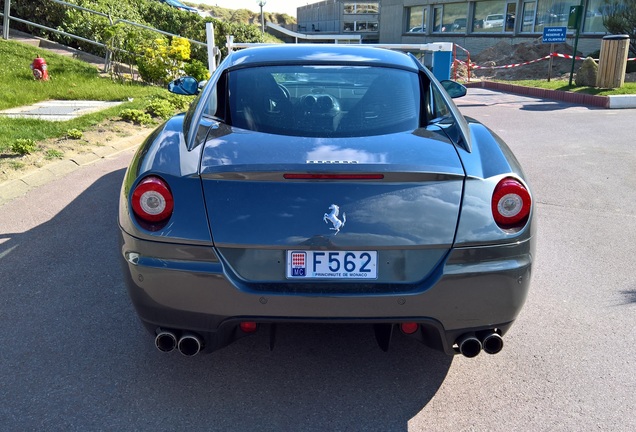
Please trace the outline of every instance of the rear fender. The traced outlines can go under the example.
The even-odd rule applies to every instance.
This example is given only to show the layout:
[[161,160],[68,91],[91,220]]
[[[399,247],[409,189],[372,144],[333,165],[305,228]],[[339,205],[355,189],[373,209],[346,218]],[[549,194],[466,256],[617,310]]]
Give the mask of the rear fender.
[[[212,240],[209,229],[200,179],[198,175],[202,146],[198,146],[191,150],[187,149],[182,131],[184,115],[179,115],[169,120],[152,132],[138,149],[126,173],[120,194],[119,221],[121,227],[125,232],[138,238],[175,243],[186,242],[190,243],[211,244]],[[168,222],[157,231],[151,231],[138,222],[132,211],[130,204],[131,193],[139,182],[150,174],[161,177],[168,185],[174,198],[174,211]]]
[[519,163],[507,145],[496,134],[480,123],[470,120],[470,127],[472,138],[472,151],[468,152],[458,147],[458,152],[466,173],[466,178],[458,227],[455,242],[455,247],[515,242],[527,240],[533,236],[533,222],[534,204],[527,225],[520,230],[515,232],[501,229],[495,222],[491,208],[491,202],[494,190],[500,180],[509,176],[517,179],[528,189],[534,202],[532,192]]

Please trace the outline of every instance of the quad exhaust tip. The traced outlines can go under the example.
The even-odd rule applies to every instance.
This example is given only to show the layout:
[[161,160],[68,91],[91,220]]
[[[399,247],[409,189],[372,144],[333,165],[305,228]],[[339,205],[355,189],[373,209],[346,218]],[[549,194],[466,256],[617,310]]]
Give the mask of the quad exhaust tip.
[[482,340],[483,349],[485,353],[491,354],[495,354],[499,353],[502,349],[504,344],[503,339],[498,333],[493,332],[493,333],[486,335]]
[[162,352],[170,352],[174,350],[177,346],[177,339],[176,335],[172,332],[159,329],[156,336],[155,341],[155,345],[158,350]]
[[489,354],[498,354],[503,348],[504,343],[501,335],[494,330],[489,330],[479,337],[472,333],[468,333],[461,336],[456,342],[460,353],[466,357],[471,358],[476,357],[482,350]]
[[155,346],[159,351],[167,353],[177,349],[185,356],[191,357],[199,353],[203,347],[203,341],[198,335],[191,333],[183,333],[179,338],[175,332],[169,330],[157,329],[157,334],[155,338]]
[[482,349],[482,344],[480,340],[473,334],[466,334],[459,338],[457,343],[460,353],[466,357],[471,358],[475,357],[479,354]]
[[185,356],[189,357],[193,356],[197,354],[201,351],[203,344],[201,340],[197,335],[190,333],[186,333],[179,339],[178,346],[179,351]]

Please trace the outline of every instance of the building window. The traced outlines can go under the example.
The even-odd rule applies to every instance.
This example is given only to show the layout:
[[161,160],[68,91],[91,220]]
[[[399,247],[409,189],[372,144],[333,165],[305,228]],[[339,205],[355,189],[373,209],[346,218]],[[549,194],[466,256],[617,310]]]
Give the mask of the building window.
[[443,26],[446,32],[465,33],[467,32],[467,21],[468,7],[466,3],[453,3],[449,4],[445,4],[443,8]]
[[607,8],[612,7],[604,0],[589,0],[586,11],[585,10],[584,22],[582,31],[588,33],[606,33],[607,31],[603,23],[603,12],[608,12]]
[[445,31],[445,29],[443,25],[442,17],[443,13],[442,14],[443,9],[442,6],[435,6],[433,9],[433,32],[441,32]]
[[345,3],[343,10],[345,14],[379,14],[379,2],[369,2],[361,3]]
[[491,0],[487,1],[481,1],[475,2],[475,9],[473,27],[473,32],[489,32],[493,33],[508,32],[514,31],[516,16],[516,3],[508,2],[501,0]]
[[377,15],[379,12],[379,2],[348,2],[344,4],[343,11],[345,15],[345,20],[343,23],[343,32],[378,32],[378,21],[377,16],[373,17],[369,15]]
[[426,33],[427,10],[425,6],[416,6],[407,8],[406,9],[407,17],[407,21],[406,32],[413,33]]
[[433,8],[433,15],[434,25],[433,32],[447,32],[466,33],[467,29],[467,23],[468,3],[449,3],[451,4],[437,5]]
[[343,31],[346,32],[378,32],[378,21],[356,20],[358,21],[345,21],[343,24]]
[[511,32],[515,31],[516,13],[516,3],[508,2],[506,5],[506,15],[504,27],[504,31]]
[[565,1],[546,1],[539,1],[537,10],[537,14],[535,30],[543,32],[543,27],[556,27],[567,26],[570,6],[579,5],[579,1],[575,0]]
[[521,32],[535,32],[536,14],[536,2],[532,1],[533,2],[523,2],[523,20],[521,26]]

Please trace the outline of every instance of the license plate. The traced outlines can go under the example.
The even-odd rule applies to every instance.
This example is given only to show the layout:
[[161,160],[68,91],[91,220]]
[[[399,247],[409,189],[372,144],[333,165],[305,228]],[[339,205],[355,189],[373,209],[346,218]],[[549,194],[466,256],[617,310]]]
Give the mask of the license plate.
[[290,279],[377,279],[377,251],[287,251],[287,256],[286,277]]

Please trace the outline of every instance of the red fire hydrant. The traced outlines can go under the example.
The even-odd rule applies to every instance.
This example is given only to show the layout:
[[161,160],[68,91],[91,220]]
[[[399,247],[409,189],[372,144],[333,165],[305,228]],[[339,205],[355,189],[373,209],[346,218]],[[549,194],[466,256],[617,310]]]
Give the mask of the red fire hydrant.
[[49,80],[48,69],[47,63],[43,58],[38,55],[34,60],[31,66],[32,71],[35,79],[38,80],[45,80],[43,81]]

